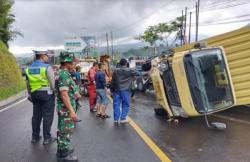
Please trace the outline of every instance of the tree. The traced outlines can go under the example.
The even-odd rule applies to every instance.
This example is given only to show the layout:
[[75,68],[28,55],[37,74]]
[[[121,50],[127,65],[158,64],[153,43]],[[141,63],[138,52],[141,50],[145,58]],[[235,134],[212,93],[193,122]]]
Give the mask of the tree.
[[144,34],[139,36],[139,37],[136,38],[136,39],[144,41],[149,43],[151,47],[152,46],[153,46],[158,39],[160,38],[157,32],[156,27],[157,26],[149,26],[144,32]]
[[13,24],[15,20],[15,16],[10,12],[12,5],[13,7],[14,2],[11,0],[0,0],[0,39],[8,48],[8,42],[12,40],[18,36],[18,35],[22,36],[22,35],[19,31],[15,30],[12,30],[12,24]]
[[167,47],[168,45],[168,38],[172,33],[174,31],[172,27],[172,26],[166,23],[159,23],[156,27],[157,32],[159,35],[160,40],[164,43],[162,44],[166,44]]
[[154,54],[156,54],[156,41],[160,39],[159,35],[158,34],[157,27],[155,26],[149,26],[144,32],[144,34],[139,36],[139,37],[136,38],[136,39],[144,41],[149,43],[152,48],[153,46],[154,50]]
[[171,26],[172,30],[176,32],[176,37],[173,43],[176,42],[177,39],[184,41],[183,32],[183,25],[184,17],[177,17],[175,21],[171,22]]
[[175,20],[169,23],[160,23],[156,25],[152,26],[150,26],[145,30],[143,34],[136,38],[136,39],[141,40],[150,44],[150,46],[154,48],[154,49],[156,55],[156,43],[158,40],[161,46],[162,44],[168,47],[169,45],[168,40],[169,36],[173,33],[176,33],[176,38],[175,40],[180,38],[182,30],[181,31],[182,25],[183,17],[177,17]]

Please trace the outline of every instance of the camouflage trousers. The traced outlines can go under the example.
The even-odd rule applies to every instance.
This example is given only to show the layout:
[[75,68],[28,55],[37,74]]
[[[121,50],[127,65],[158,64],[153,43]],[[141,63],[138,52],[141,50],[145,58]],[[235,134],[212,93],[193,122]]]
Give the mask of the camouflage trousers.
[[68,150],[71,142],[71,138],[75,124],[71,119],[69,116],[69,113],[62,113],[60,110],[58,113],[58,129],[57,136],[58,146],[58,150]]

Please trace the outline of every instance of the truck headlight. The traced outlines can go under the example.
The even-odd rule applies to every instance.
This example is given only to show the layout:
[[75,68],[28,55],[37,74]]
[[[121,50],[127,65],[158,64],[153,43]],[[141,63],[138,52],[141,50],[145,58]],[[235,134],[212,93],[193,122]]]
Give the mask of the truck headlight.
[[162,72],[167,70],[168,68],[168,64],[165,62],[161,63],[159,66],[159,70]]

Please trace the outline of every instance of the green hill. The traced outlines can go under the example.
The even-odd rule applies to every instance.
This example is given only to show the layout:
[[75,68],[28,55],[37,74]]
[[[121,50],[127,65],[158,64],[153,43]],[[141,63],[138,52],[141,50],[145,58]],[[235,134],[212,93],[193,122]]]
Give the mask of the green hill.
[[18,66],[17,66],[15,57],[11,54],[2,42],[0,40],[0,100],[6,99],[7,98],[25,89],[25,83],[22,77]]

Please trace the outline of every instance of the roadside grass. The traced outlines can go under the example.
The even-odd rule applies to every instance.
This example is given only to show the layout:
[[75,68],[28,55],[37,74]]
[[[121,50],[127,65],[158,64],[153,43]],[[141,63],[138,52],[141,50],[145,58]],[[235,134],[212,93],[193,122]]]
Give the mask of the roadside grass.
[[22,91],[26,88],[25,85],[26,84],[21,84],[18,86],[9,87],[3,88],[1,86],[0,90],[1,94],[0,92],[0,101],[8,98]]
[[16,61],[15,57],[11,54],[2,42],[0,40],[0,101],[5,99],[20,92],[25,89],[25,84],[24,80],[21,75],[21,72],[16,62]]

